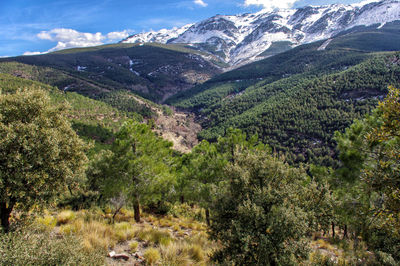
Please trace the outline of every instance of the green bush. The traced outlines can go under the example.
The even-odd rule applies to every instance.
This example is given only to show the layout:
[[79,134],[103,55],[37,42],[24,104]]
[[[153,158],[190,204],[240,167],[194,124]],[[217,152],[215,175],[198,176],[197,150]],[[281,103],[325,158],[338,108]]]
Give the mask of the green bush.
[[380,264],[382,265],[386,265],[391,266],[398,265],[397,263],[390,254],[384,252],[378,251],[376,254],[377,259]]
[[233,159],[234,163],[227,166],[224,174],[225,180],[230,180],[226,191],[218,195],[211,209],[211,218],[210,235],[212,239],[221,242],[221,248],[213,254],[213,259],[222,264],[247,265],[298,265],[308,257],[308,246],[306,236],[309,229],[307,223],[312,217],[306,206],[301,206],[307,177],[303,170],[290,167],[266,152],[261,151],[252,153],[244,153],[237,156]]

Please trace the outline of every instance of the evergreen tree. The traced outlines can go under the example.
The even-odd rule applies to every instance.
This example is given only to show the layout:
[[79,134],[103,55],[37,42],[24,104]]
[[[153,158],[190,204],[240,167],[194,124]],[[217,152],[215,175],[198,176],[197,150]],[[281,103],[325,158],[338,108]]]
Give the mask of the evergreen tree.
[[354,228],[356,237],[361,234],[366,242],[374,249],[390,253],[395,259],[400,260],[400,254],[394,246],[400,245],[399,231],[400,199],[400,153],[400,91],[390,86],[387,97],[370,116],[356,122],[342,134],[337,132],[335,136],[340,152],[339,157],[343,166],[337,171],[338,177],[338,182],[342,182],[340,191],[342,200],[342,219],[350,221]]
[[306,205],[309,203],[301,203],[306,192],[305,187],[309,185],[310,181],[304,170],[290,167],[264,150],[250,150],[236,153],[233,162],[226,167],[223,174],[228,183],[227,189],[218,194],[212,207],[213,214],[210,232],[212,239],[220,241],[222,247],[214,255],[214,259],[221,263],[240,265],[296,265],[308,256],[306,236],[309,231],[309,226],[307,221],[311,218]]
[[171,168],[174,162],[171,149],[172,143],[164,140],[156,136],[146,124],[142,124],[132,121],[128,121],[122,127],[118,133],[110,151],[104,152],[101,158],[94,162],[89,173],[92,186],[99,189],[108,198],[112,198],[123,194],[132,202],[134,209],[136,222],[140,222],[140,205],[146,203],[153,203],[162,202],[172,191],[173,186],[175,183],[175,177],[171,172]]
[[44,91],[34,89],[30,90],[19,90],[12,94],[0,94],[0,208],[1,224],[4,229],[8,231],[10,214],[16,205],[27,209],[33,205],[49,201],[56,193],[66,189],[66,186],[71,184],[83,173],[87,159],[85,153],[86,146],[71,127],[65,115],[66,107],[61,105],[52,106],[49,97]]

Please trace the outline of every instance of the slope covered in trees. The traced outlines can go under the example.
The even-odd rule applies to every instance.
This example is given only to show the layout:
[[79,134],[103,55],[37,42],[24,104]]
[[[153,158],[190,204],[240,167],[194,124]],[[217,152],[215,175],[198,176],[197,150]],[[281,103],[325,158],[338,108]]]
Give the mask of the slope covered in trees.
[[[148,44],[117,44],[86,48],[73,49],[35,56],[24,56],[0,59],[0,62],[17,62],[29,65],[28,73],[23,69],[15,65],[0,67],[0,72],[21,75],[41,81],[64,90],[73,91],[95,99],[105,93],[121,90],[128,90],[154,101],[161,102],[170,96],[180,91],[190,88],[194,85],[205,81],[221,72],[213,58],[205,60],[201,52],[180,46],[174,45]],[[37,67],[47,67],[41,70]]]
[[335,130],[343,130],[351,124],[354,119],[361,117],[375,107],[379,99],[383,98],[389,85],[398,86],[400,70],[398,53],[370,53],[366,51],[345,48],[349,43],[346,36],[333,40],[334,45],[324,50],[317,50],[324,42],[314,43],[298,47],[289,51],[218,76],[205,83],[171,98],[168,102],[176,107],[191,110],[199,114],[204,129],[199,136],[203,139],[214,140],[229,127],[240,128],[251,134],[257,134],[267,143],[277,150],[287,154],[290,161],[301,162],[305,160],[327,165],[334,165],[333,156],[334,144],[331,140]]
[[20,78],[5,74],[0,74],[0,87],[3,94],[7,94],[14,93],[21,89],[36,89],[43,90],[49,93],[52,104],[67,104],[67,112],[66,114],[73,127],[78,133],[82,137],[88,140],[95,140],[96,144],[100,146],[111,142],[115,131],[129,118],[139,121],[143,119],[141,115],[135,113],[120,111],[103,102],[90,99],[76,93],[68,92],[60,92],[57,88],[38,82]]
[[[330,261],[350,265],[369,264],[397,265],[400,258],[398,250],[399,236],[398,207],[399,91],[391,87],[387,97],[371,115],[355,123],[343,133],[337,132],[334,140],[338,142],[340,164],[337,170],[314,165],[292,166],[255,135],[249,135],[237,129],[229,129],[212,143],[204,140],[186,155],[172,150],[172,145],[155,134],[149,125],[128,119],[129,113],[123,119],[114,122],[115,130],[109,146],[97,147],[104,150],[93,156],[87,149],[87,144],[78,138],[67,120],[79,119],[86,123],[103,120],[84,115],[85,108],[92,108],[91,100],[73,93],[61,93],[56,89],[40,83],[1,74],[0,145],[0,176],[2,229],[9,232],[0,231],[0,264],[9,264],[13,259],[20,264],[30,264],[35,259],[42,265],[47,251],[38,242],[44,243],[54,251],[49,258],[56,264],[79,264],[78,260],[103,265],[108,252],[117,248],[131,251],[121,256],[134,262],[184,265],[196,263],[211,264],[218,262],[228,264],[299,264],[324,265]],[[95,111],[115,109],[102,102]],[[65,248],[75,255],[68,258]],[[60,104],[70,102],[69,110]],[[40,212],[46,206],[49,210]],[[369,65],[364,63],[356,67]]]

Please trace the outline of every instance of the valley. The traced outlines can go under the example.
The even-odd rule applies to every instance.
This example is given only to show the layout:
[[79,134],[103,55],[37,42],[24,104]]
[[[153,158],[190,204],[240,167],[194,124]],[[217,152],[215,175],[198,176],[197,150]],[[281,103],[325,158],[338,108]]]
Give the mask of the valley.
[[[371,1],[361,3],[262,9],[256,12],[233,15],[217,15],[183,26],[133,34],[129,31],[91,34],[65,29],[37,33],[46,41],[60,38],[56,47],[65,46],[69,49],[51,49],[43,53],[0,58],[0,265],[307,265],[399,265],[400,256],[400,0]],[[80,41],[93,38],[97,46],[84,44],[71,47],[56,32],[75,34]],[[208,1],[197,0],[163,5],[165,10],[173,6],[180,10],[191,4],[204,9],[216,5]],[[108,42],[114,35],[122,37],[113,43]]]

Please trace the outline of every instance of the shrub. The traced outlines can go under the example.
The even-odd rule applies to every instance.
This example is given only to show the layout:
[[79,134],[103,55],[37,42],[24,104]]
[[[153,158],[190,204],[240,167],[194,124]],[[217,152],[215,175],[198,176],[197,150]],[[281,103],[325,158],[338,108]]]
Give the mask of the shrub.
[[316,242],[316,243],[318,246],[318,248],[323,249],[329,250],[330,251],[334,250],[334,247],[329,243],[322,239],[318,239]]
[[155,248],[148,248],[144,253],[144,255],[143,255],[147,263],[148,264],[152,265],[158,262],[161,258],[160,252]]
[[377,259],[377,261],[382,265],[386,265],[391,266],[398,265],[391,255],[390,254],[379,251],[376,253]]
[[162,227],[169,227],[173,225],[173,223],[169,220],[165,218],[159,220],[159,225]]
[[313,214],[300,204],[308,204],[301,201],[305,194],[305,184],[307,184],[307,175],[303,170],[290,167],[265,151],[261,151],[245,152],[235,155],[234,162],[226,167],[224,171],[225,180],[228,180],[227,189],[218,194],[212,206],[212,222],[210,228],[210,236],[221,243],[221,248],[213,254],[213,259],[223,264],[248,265],[286,265],[299,264],[308,257],[308,245],[306,236],[309,229],[307,222]]
[[173,230],[175,231],[179,231],[181,229],[179,225],[178,224],[174,224],[172,227]]
[[145,206],[144,209],[146,212],[158,215],[166,215],[170,210],[172,206],[170,203],[162,201],[163,202],[154,203],[150,203]]
[[76,213],[76,218],[78,219],[82,219],[87,222],[94,220],[100,221],[104,219],[105,217],[105,215],[103,211],[99,208],[94,208],[90,210],[81,210],[77,212]]
[[60,208],[64,208],[69,207],[75,210],[83,209],[87,209],[91,207],[96,203],[99,198],[99,194],[98,192],[77,190],[73,195],[64,196],[64,198],[62,198],[58,204],[59,209]]

